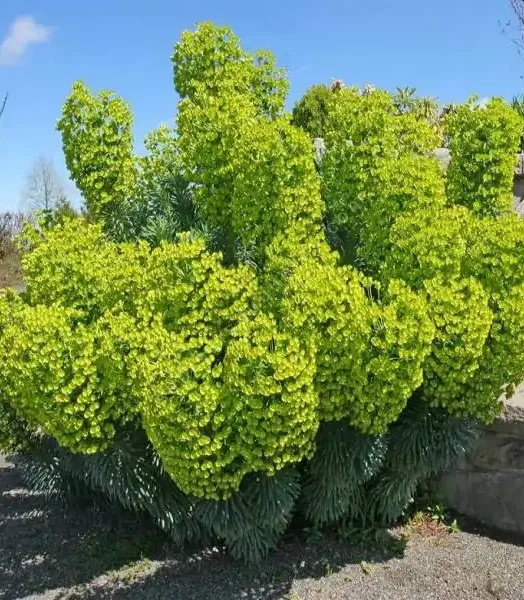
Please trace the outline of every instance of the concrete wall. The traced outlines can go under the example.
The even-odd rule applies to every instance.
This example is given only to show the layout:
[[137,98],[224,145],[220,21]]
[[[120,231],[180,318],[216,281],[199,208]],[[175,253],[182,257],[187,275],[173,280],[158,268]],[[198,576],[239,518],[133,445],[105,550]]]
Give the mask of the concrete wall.
[[524,174],[520,173],[515,175],[514,186],[515,209],[520,215],[524,215]]

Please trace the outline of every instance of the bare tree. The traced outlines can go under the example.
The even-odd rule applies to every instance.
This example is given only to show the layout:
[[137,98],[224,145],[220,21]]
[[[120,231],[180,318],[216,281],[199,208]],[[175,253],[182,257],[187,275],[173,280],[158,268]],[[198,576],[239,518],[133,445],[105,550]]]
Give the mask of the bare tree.
[[0,214],[0,261],[8,254],[14,254],[16,251],[15,237],[22,231],[24,219],[23,213],[5,212]]
[[39,210],[51,211],[66,200],[65,190],[55,169],[52,162],[45,157],[41,157],[35,164],[32,169],[27,178],[26,188],[23,193],[23,198],[28,209],[32,212]]
[[524,54],[524,0],[509,0],[509,5],[515,16],[514,20],[510,19],[503,23],[499,22],[501,26],[503,33],[507,35],[514,42],[518,49],[519,54]]

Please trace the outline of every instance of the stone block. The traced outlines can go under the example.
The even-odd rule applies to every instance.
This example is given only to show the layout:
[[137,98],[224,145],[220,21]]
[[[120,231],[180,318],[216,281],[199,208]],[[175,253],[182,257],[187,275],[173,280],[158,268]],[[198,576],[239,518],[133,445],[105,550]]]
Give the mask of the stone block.
[[524,473],[492,471],[487,472],[469,471],[449,471],[443,475],[441,482],[441,489],[446,499],[447,505],[463,514],[474,518],[492,527],[515,533],[524,534]]
[[515,393],[510,399],[505,400],[504,409],[502,413],[490,429],[497,432],[518,437],[524,439],[524,383],[516,388]]

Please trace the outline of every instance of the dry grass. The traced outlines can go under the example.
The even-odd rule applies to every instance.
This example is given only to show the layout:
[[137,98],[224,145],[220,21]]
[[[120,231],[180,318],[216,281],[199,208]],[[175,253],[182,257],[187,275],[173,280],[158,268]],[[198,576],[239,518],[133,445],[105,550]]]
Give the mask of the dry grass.
[[418,511],[413,516],[402,528],[402,534],[409,539],[415,536],[426,538],[441,538],[449,536],[452,532],[452,528],[441,520],[424,511]]

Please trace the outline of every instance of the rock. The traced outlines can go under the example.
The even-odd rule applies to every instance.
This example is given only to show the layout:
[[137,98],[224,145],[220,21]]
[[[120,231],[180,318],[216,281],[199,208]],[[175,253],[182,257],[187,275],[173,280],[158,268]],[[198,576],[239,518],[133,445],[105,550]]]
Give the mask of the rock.
[[515,393],[511,398],[504,401],[504,409],[502,413],[492,426],[491,430],[501,433],[518,437],[524,439],[524,383],[516,388]]
[[441,482],[441,490],[448,506],[489,526],[524,535],[524,384],[520,385],[512,398],[505,400],[504,411],[494,424],[482,432],[472,452],[453,468],[442,475]]
[[493,431],[487,431],[479,439],[471,455],[468,457],[469,465],[478,470],[485,471],[519,472],[524,476],[524,438],[520,439],[510,436],[499,434]]
[[524,472],[520,473],[494,471],[490,472],[469,471],[458,471],[445,473],[441,481],[441,488],[448,505],[459,512],[474,518],[492,527],[515,533],[524,534]]

